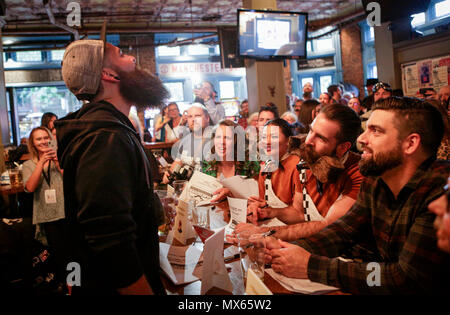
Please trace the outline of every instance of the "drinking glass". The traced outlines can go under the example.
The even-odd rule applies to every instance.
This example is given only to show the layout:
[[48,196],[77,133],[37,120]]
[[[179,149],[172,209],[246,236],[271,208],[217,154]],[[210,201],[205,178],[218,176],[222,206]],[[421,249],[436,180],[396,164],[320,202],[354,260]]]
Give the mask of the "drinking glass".
[[177,201],[178,200],[186,186],[188,181],[186,180],[175,180],[173,183],[174,193],[174,197]]
[[259,278],[263,281],[264,277],[265,257],[265,235],[262,233],[257,233],[253,234],[249,231],[243,231],[237,235],[240,258],[242,273],[244,281],[244,285],[246,285],[247,275],[248,269],[252,269]]
[[210,227],[210,222],[209,213],[210,207],[196,207],[194,206],[192,210],[192,224],[195,225],[205,228],[209,229]]
[[16,166],[12,166],[8,168],[8,174],[10,179],[10,183],[11,187],[17,188],[22,186],[23,185],[19,168],[15,167]]

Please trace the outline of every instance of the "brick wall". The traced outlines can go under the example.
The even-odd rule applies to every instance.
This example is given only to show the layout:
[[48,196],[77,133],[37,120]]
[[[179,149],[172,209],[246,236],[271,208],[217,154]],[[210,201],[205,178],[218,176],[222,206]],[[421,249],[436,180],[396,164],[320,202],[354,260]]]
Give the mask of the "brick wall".
[[360,93],[360,98],[364,97],[364,80],[362,56],[361,38],[360,29],[358,25],[351,25],[341,30],[340,36],[341,46],[342,65],[343,71],[343,78],[344,82],[350,83],[354,85],[359,89]]
[[154,34],[148,34],[144,35],[137,35],[133,36],[129,35],[120,35],[120,45],[124,52],[124,53],[135,56],[138,64],[141,68],[147,69],[154,73],[156,72],[155,47],[153,46],[154,42]]

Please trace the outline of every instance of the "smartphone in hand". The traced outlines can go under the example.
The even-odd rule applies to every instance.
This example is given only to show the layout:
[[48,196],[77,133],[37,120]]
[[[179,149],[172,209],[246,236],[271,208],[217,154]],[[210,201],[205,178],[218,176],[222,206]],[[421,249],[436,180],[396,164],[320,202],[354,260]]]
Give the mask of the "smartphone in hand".
[[49,148],[50,148],[56,152],[57,152],[57,143],[56,139],[53,139],[49,141]]

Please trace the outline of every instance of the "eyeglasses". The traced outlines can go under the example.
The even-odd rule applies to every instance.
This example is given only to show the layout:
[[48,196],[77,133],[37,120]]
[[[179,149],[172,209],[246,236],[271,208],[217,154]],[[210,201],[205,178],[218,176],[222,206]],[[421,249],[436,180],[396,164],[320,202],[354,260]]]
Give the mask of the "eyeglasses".
[[372,90],[373,90],[374,93],[378,91],[381,88],[387,91],[392,91],[392,89],[390,85],[386,83],[380,82],[379,82],[375,84]]

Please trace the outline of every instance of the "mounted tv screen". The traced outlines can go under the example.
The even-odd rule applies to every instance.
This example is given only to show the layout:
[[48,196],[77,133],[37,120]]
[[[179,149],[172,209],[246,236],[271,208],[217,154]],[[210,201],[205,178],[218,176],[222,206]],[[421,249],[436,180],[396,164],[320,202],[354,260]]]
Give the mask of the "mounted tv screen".
[[256,10],[238,9],[238,31],[239,55],[243,57],[269,60],[270,59],[299,59],[306,58],[306,44],[307,34],[308,14],[301,12],[277,11]]

